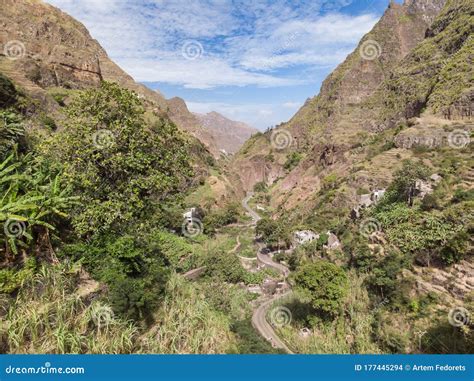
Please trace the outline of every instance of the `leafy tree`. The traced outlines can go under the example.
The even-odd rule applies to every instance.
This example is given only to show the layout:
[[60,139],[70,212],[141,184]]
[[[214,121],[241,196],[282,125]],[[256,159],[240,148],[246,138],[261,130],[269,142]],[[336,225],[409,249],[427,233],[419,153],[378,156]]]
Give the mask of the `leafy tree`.
[[305,294],[309,296],[313,308],[325,314],[332,316],[338,315],[341,309],[345,297],[348,291],[348,279],[344,270],[335,264],[325,261],[317,261],[317,262],[305,264],[294,274],[294,281],[297,289],[301,290]]
[[257,222],[256,231],[257,235],[260,235],[262,239],[266,244],[269,248],[273,249],[278,248],[285,248],[291,246],[291,233],[288,224],[285,220],[274,220],[267,218],[263,218]]
[[146,123],[142,103],[136,94],[113,83],[103,82],[100,87],[84,91],[66,108],[67,118],[64,124],[65,128],[43,147],[49,155],[64,166],[66,178],[81,198],[81,204],[73,216],[73,224],[79,233],[89,235],[112,228],[123,228],[125,224],[150,213],[155,205],[159,205],[183,188],[192,172],[187,151],[187,143],[175,125],[165,118],[155,118],[153,123]]
[[385,198],[386,202],[380,204],[399,202],[405,202],[412,206],[415,193],[415,184],[417,180],[426,180],[429,175],[429,170],[423,163],[416,163],[408,160],[404,161],[402,169],[395,173],[393,181],[387,190]]
[[207,259],[205,263],[206,269],[206,275],[210,276],[214,279],[219,279],[224,282],[237,283],[244,281],[245,277],[245,271],[242,266],[237,256],[228,253],[222,252],[215,252],[210,255]]
[[217,229],[223,226],[233,223],[237,222],[240,215],[240,207],[238,203],[231,203],[217,210],[212,211],[205,216],[203,222],[205,231],[208,233],[214,234]]

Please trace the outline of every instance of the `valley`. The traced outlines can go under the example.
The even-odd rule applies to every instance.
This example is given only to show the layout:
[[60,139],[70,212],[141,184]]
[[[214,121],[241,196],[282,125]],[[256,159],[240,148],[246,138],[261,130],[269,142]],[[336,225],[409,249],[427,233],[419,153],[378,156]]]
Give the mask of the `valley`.
[[[474,219],[473,105],[474,101],[474,6],[470,0],[420,0],[390,1],[378,21],[323,82],[320,91],[304,103],[289,120],[261,131],[216,112],[196,113],[179,97],[170,98],[136,81],[117,65],[82,23],[55,7],[40,0],[0,0],[0,353],[17,354],[474,354]],[[291,47],[276,48],[275,57]]]

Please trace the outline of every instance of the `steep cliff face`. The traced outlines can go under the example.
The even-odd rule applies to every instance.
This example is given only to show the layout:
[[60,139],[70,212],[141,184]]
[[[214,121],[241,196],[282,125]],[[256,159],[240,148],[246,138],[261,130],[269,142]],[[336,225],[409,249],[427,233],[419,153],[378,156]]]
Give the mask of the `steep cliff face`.
[[468,119],[472,117],[472,109],[474,101],[474,89],[472,79],[474,75],[473,60],[474,41],[472,37],[474,30],[474,4],[470,1],[448,1],[445,8],[427,31],[426,37],[391,74],[389,79],[382,85],[375,95],[373,104],[379,103],[380,114],[387,119],[399,120],[418,116],[425,110],[448,119]]
[[[54,102],[49,102],[46,90],[53,88],[79,89],[97,85],[103,80],[115,82],[138,93],[146,102],[151,111],[165,113],[181,128],[188,132],[204,144],[215,157],[219,157],[220,153],[212,130],[202,127],[200,120],[188,110],[183,100],[179,98],[167,99],[158,91],[154,91],[137,82],[110,59],[105,51],[82,24],[65,13],[54,7],[39,0],[0,0],[1,9],[0,16],[0,71],[12,78],[15,82],[49,107],[54,107]],[[237,136],[234,142],[231,130],[225,138],[240,146],[241,141]],[[222,139],[223,131],[219,131],[219,139]]]
[[[245,146],[237,156],[234,164],[235,170],[241,173],[252,169],[261,174],[262,158],[271,158],[265,164],[272,169],[268,172],[284,175],[282,167],[287,161],[292,152],[298,152],[302,157],[298,165],[291,172],[299,174],[290,176],[295,180],[284,179],[281,183],[285,185],[282,190],[275,190],[276,193],[286,193],[293,188],[298,188],[298,181],[319,183],[318,171],[327,167],[320,159],[326,150],[339,152],[339,159],[336,163],[343,171],[345,154],[351,147],[362,143],[367,134],[375,133],[386,127],[382,122],[381,112],[385,111],[374,107],[374,98],[382,84],[391,78],[394,71],[425,38],[426,34],[436,17],[442,10],[447,0],[428,1],[424,0],[410,0],[402,4],[392,3],[370,33],[364,36],[355,51],[346,58],[323,83],[319,94],[313,98],[308,100],[289,122],[281,125],[276,130],[259,137],[259,141],[253,143],[251,148]],[[267,176],[246,176],[242,182],[243,189],[251,189],[257,181],[271,182]],[[282,149],[276,149],[272,137],[277,136],[279,131],[283,130],[290,143]]]

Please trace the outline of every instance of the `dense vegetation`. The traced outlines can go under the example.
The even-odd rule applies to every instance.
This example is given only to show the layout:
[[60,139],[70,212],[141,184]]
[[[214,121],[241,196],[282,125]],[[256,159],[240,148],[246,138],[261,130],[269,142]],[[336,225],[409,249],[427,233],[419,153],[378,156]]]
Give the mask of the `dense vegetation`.
[[[1,319],[9,321],[0,330],[1,352],[104,353],[158,352],[163,353],[219,353],[243,350],[267,352],[272,349],[249,328],[249,295],[232,284],[259,282],[262,276],[245,272],[236,256],[225,253],[223,242],[236,243],[228,235],[219,232],[224,226],[238,221],[241,211],[235,203],[218,210],[200,210],[199,215],[205,228],[192,236],[183,235],[184,196],[193,189],[193,159],[188,139],[164,116],[147,116],[145,107],[136,94],[113,83],[103,82],[100,87],[81,91],[70,91],[61,98],[61,128],[45,128],[44,113],[25,116],[22,105],[33,101],[16,91],[14,86],[6,78],[1,88],[6,100],[0,116],[5,122],[0,128],[0,187],[1,191],[0,220],[3,226],[0,239],[1,267],[0,271]],[[176,275],[204,265],[207,269],[202,282],[192,285]],[[220,291],[227,290],[226,295],[215,293],[214,282],[221,282]],[[43,126],[26,130],[26,123]],[[42,307],[29,309],[33,304]]]

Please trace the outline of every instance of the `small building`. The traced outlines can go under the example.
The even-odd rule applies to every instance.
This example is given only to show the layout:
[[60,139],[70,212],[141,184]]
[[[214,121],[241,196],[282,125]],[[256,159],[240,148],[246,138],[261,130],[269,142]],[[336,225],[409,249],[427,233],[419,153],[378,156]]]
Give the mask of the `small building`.
[[196,218],[196,208],[192,207],[194,208],[192,208],[184,213],[183,212],[183,217],[188,223],[192,223],[193,219]]
[[326,248],[331,250],[333,249],[337,249],[341,247],[341,244],[337,236],[329,231],[327,233],[328,237],[328,241],[326,245],[325,246]]
[[370,207],[373,203],[371,195],[372,196],[369,192],[369,194],[363,194],[359,196],[359,206],[362,207]]
[[294,234],[294,240],[296,244],[301,245],[310,242],[319,238],[319,234],[317,234],[309,230],[304,230],[302,231],[296,231]]
[[265,211],[265,208],[260,205],[258,205],[257,204],[256,209],[261,211]]
[[442,180],[442,177],[440,175],[436,174],[433,174],[430,176],[430,180],[434,183],[436,184]]
[[373,191],[371,196],[372,200],[374,203],[378,203],[384,195],[386,191],[386,189],[377,189]]

